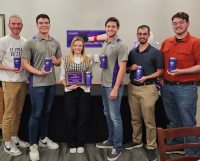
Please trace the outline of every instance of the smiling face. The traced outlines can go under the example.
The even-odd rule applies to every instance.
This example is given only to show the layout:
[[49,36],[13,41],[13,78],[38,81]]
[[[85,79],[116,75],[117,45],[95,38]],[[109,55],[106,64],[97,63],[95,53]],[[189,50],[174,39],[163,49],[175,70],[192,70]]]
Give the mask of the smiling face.
[[111,21],[107,23],[106,26],[106,31],[107,35],[111,38],[115,36],[116,36],[117,33],[119,29],[119,26],[118,28],[116,22],[112,21]]
[[179,18],[174,18],[172,24],[174,32],[178,35],[182,35],[187,32],[187,28],[189,27],[190,23],[191,22],[186,22],[186,20]]
[[18,35],[19,35],[21,31],[23,26],[22,22],[20,18],[10,18],[10,22],[9,22],[8,26],[13,34]]
[[73,45],[73,53],[76,55],[81,55],[81,53],[83,49],[83,42],[81,41],[75,41]]
[[48,34],[50,29],[50,24],[48,19],[46,18],[39,18],[37,21],[37,25],[36,25],[39,31],[39,33],[44,34]]
[[148,42],[148,38],[150,37],[150,33],[148,33],[148,29],[146,28],[139,28],[137,34],[138,42],[139,40],[140,44],[144,44]]

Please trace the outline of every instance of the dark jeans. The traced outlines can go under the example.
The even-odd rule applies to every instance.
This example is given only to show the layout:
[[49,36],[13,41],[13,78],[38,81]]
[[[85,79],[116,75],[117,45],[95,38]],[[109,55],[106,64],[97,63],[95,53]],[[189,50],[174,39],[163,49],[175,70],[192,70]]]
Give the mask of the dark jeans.
[[69,134],[68,140],[67,142],[69,147],[72,148],[82,147],[84,146],[84,142],[86,138],[87,134],[87,130],[89,118],[90,104],[90,100],[91,98],[90,93],[87,93],[82,90],[84,89],[78,88],[75,90],[74,90],[67,92],[64,93],[65,106],[64,111],[65,112],[65,116],[67,119],[69,128],[68,129],[68,136]]
[[[170,122],[171,128],[186,127],[195,127],[196,125],[196,120],[197,100],[198,97],[197,92],[197,86],[195,85],[170,85],[165,83],[164,86],[161,86],[161,94],[165,110],[168,118]],[[186,143],[198,143],[199,141],[199,137],[197,136],[187,136],[189,137],[185,137]],[[187,154],[190,155],[200,155],[200,148],[190,148],[192,149],[187,149]],[[178,138],[173,138],[171,142],[172,145],[184,143],[184,139],[181,137],[176,137]]]
[[29,141],[31,145],[36,144],[37,144],[37,137],[39,124],[40,122],[40,137],[43,138],[47,136],[48,132],[49,115],[51,110],[51,107],[53,103],[55,95],[56,89],[56,85],[52,85],[50,86],[31,87],[30,88],[30,96],[32,108],[31,111],[31,115],[29,121]]

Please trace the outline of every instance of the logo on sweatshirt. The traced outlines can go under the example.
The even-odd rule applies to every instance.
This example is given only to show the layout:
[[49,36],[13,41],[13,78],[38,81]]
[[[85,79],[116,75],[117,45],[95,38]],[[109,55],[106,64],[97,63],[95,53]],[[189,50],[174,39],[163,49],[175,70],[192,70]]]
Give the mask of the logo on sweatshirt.
[[52,48],[56,48],[56,45],[52,45],[51,44]]
[[11,57],[12,56],[21,56],[22,54],[22,50],[23,52],[22,48],[10,48]]
[[110,49],[110,50],[114,50],[116,48],[111,46]]

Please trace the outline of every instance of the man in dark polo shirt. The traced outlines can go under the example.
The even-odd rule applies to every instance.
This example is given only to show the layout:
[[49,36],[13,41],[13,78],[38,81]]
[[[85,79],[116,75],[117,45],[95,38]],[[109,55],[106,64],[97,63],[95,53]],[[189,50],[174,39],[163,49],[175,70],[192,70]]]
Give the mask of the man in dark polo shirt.
[[[171,128],[186,127],[192,127],[196,126],[196,120],[197,100],[198,98],[196,82],[200,81],[199,80],[200,74],[200,39],[192,36],[188,33],[188,28],[190,24],[189,19],[189,14],[182,12],[177,12],[172,18],[172,25],[173,29],[176,34],[175,36],[168,38],[163,42],[160,50],[163,55],[165,65],[164,74],[164,83],[161,79],[161,94],[165,110],[170,123]],[[173,57],[177,58],[177,64],[176,69],[169,72],[168,69],[169,58]],[[186,143],[192,143],[199,142],[199,136],[191,136],[185,138]],[[193,148],[191,149],[187,149],[187,155],[200,155],[200,148]],[[171,142],[172,145],[185,143],[182,137],[177,138],[173,138]],[[177,151],[167,152],[168,153],[175,153],[184,154],[186,150],[182,149]]]
[[[142,116],[146,126],[146,136],[147,144],[144,148],[148,156],[148,160],[155,160],[156,158],[155,149],[157,148],[156,137],[156,132],[155,117],[154,113],[155,109],[155,103],[158,98],[158,92],[155,84],[154,83],[157,79],[159,77],[162,75],[164,66],[163,59],[161,52],[157,49],[148,44],[148,39],[150,36],[150,29],[147,25],[143,25],[138,28],[137,33],[137,37],[140,44],[138,47],[130,51],[127,64],[126,73],[130,73],[130,82],[128,86],[128,98],[131,111],[132,121],[131,120],[133,131],[132,140],[125,144],[123,148],[128,149],[138,148],[143,146],[142,139]],[[143,74],[142,79],[136,80],[136,70],[138,66],[142,66],[143,70]]]

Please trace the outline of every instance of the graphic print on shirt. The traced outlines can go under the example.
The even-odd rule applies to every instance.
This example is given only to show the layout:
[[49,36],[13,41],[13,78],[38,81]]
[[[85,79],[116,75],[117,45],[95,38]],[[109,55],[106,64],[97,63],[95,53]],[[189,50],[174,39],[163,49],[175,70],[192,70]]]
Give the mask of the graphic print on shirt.
[[21,57],[23,49],[22,51],[22,48],[10,48],[11,57],[12,56],[20,56]]

